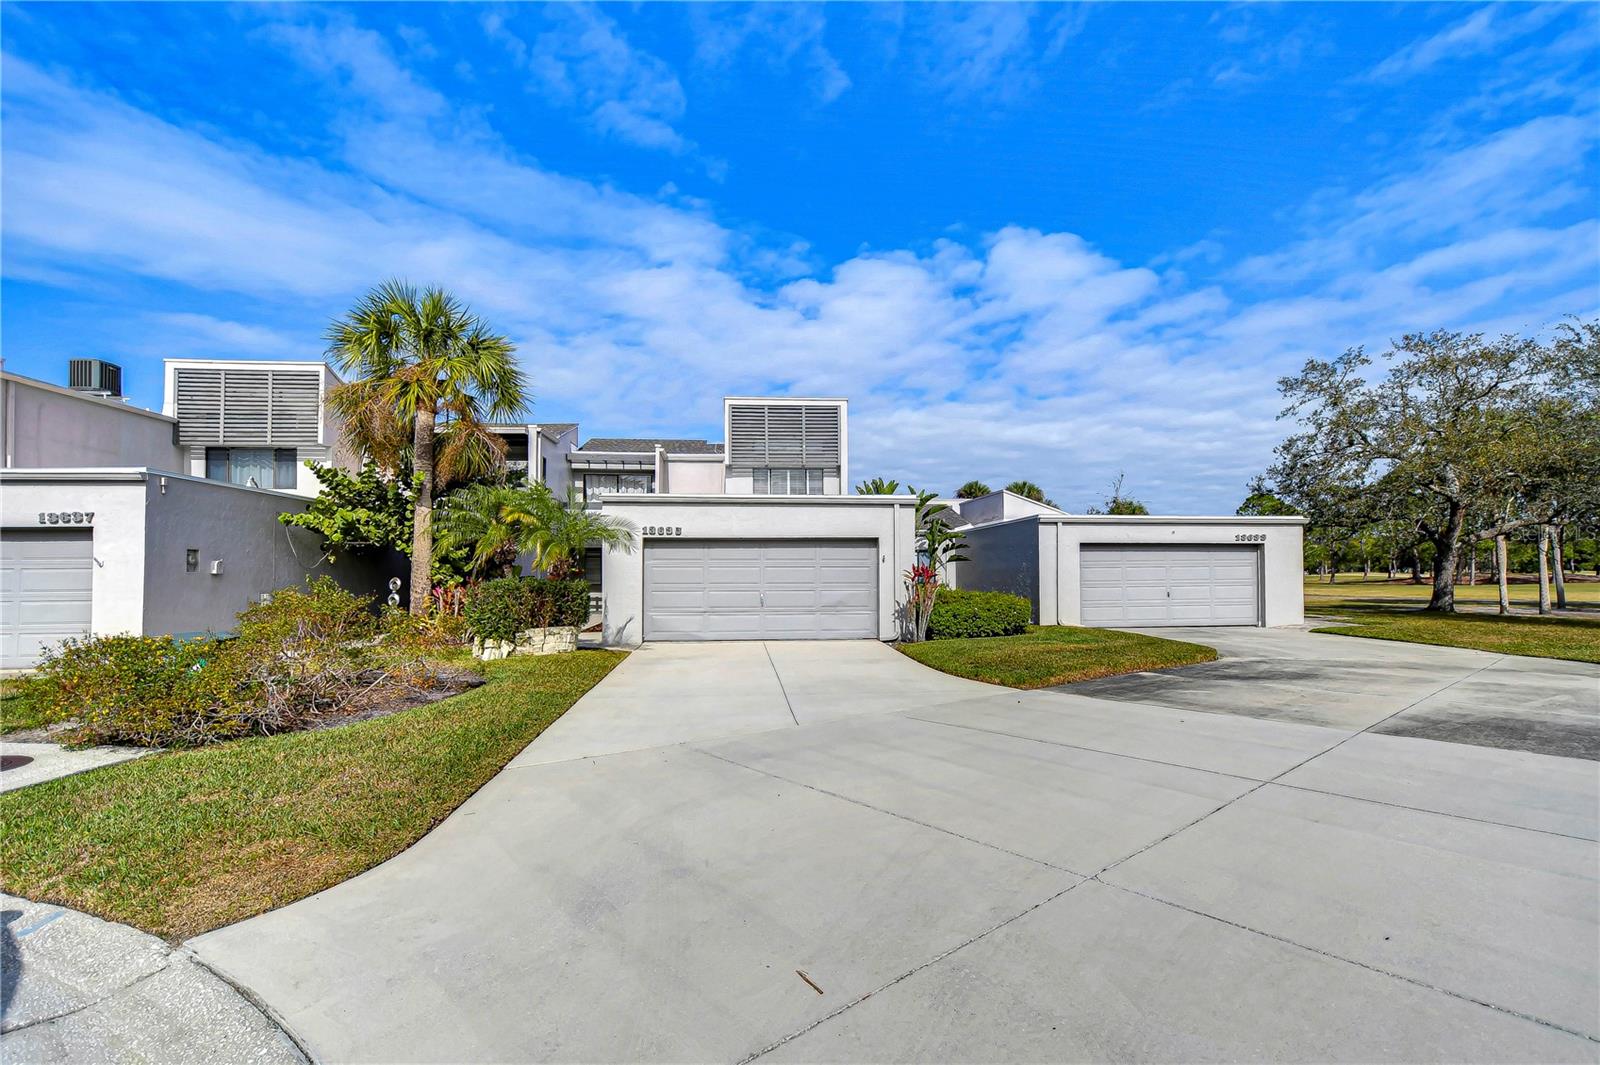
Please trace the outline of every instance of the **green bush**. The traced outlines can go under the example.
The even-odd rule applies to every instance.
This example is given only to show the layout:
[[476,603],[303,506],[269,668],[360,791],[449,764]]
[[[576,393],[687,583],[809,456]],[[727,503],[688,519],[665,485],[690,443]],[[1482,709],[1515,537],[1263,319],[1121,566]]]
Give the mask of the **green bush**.
[[939,588],[929,623],[928,638],[932,640],[1016,635],[1024,632],[1031,621],[1032,607],[1027,598],[1000,592]]
[[204,668],[220,652],[217,641],[197,640],[179,644],[170,638],[123,635],[64,641],[58,648],[45,652],[34,681],[48,698],[52,720],[75,720],[80,724],[73,740],[85,743],[125,743],[146,746],[191,746],[248,733],[249,721],[220,670]]
[[559,626],[581,627],[587,620],[589,588],[583,579],[557,580],[526,577],[512,577],[485,581],[470,589],[463,604],[462,612],[473,634],[482,639],[509,640],[526,629]]

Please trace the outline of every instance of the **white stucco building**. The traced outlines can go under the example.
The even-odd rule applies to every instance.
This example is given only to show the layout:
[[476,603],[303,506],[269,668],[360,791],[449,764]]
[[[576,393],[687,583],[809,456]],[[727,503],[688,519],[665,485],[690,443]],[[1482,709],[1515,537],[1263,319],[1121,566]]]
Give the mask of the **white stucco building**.
[[[277,515],[306,505],[318,488],[305,459],[358,468],[326,399],[339,378],[319,361],[180,360],[166,363],[163,413],[144,411],[112,398],[4,374],[0,407],[6,462],[0,476],[0,667],[26,666],[51,642],[81,633],[225,631],[238,610],[261,595],[329,569],[313,537],[283,527]],[[731,397],[723,401],[723,441],[621,437],[581,438],[578,423],[495,424],[512,475],[538,480],[626,522],[638,535],[633,549],[590,549],[584,571],[601,600],[604,641],[626,647],[647,640],[804,639],[894,639],[902,633],[906,572],[918,558],[913,497],[850,495],[849,404],[843,398]],[[1119,626],[1296,624],[1303,619],[1300,518],[1079,516],[1002,491],[976,499],[944,501],[969,544],[949,577],[959,587],[1004,590],[1028,597],[1039,623]],[[343,561],[331,571],[351,585],[375,592],[385,574]]]

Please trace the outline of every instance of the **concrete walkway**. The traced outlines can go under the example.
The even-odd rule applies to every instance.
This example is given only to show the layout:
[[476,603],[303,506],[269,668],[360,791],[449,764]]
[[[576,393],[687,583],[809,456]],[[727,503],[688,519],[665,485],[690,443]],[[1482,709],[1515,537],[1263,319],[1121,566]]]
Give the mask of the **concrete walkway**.
[[152,753],[151,749],[107,746],[71,750],[55,743],[0,741],[0,792],[7,791],[101,767],[135,759]]
[[293,1065],[307,1060],[296,1045],[250,1001],[187,954],[148,934],[71,910],[0,893],[0,1056],[8,1065],[65,1062],[251,1063]]
[[[953,683],[871,644],[753,645],[643,649],[435,831],[394,860],[322,894],[191,941],[196,955],[259,994],[323,1061],[995,1061],[999,1060],[1600,1061],[1600,783],[1592,762],[1253,717]],[[861,695],[829,678],[850,669]],[[767,652],[783,698],[758,666]]]

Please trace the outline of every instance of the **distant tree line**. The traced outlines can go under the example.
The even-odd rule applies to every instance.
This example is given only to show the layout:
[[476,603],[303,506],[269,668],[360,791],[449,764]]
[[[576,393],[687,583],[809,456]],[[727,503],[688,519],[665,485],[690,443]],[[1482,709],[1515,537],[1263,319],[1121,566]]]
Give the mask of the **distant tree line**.
[[1456,583],[1487,573],[1499,581],[1501,611],[1509,611],[1507,574],[1513,570],[1539,571],[1541,613],[1550,610],[1552,583],[1557,607],[1566,606],[1565,575],[1600,562],[1600,320],[1560,324],[1552,339],[1439,331],[1405,335],[1382,356],[1381,373],[1360,347],[1329,361],[1313,359],[1279,386],[1288,403],[1281,416],[1296,418],[1301,428],[1279,444],[1271,469],[1251,483],[1239,514],[1297,513],[1307,517],[1306,566],[1334,578],[1341,566],[1407,568],[1419,582],[1425,569],[1433,585],[1428,609],[1454,612]]

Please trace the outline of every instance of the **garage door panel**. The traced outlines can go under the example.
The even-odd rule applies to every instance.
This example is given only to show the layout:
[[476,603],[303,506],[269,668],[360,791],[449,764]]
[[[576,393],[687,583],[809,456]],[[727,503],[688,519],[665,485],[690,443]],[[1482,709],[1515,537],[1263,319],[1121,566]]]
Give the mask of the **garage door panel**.
[[4,591],[0,608],[0,668],[27,668],[36,664],[42,653],[64,639],[86,636],[92,628],[93,542],[90,530],[56,531],[8,530],[0,533],[0,591]]
[[[651,640],[871,638],[877,636],[877,546],[871,541],[768,541],[730,543],[682,541],[647,544],[645,556],[645,638]],[[689,558],[704,560],[698,568],[685,568],[678,563]]]
[[1258,551],[1255,547],[1223,545],[1138,545],[1118,546],[1084,545],[1080,550],[1080,614],[1083,624],[1093,626],[1152,627],[1179,625],[1253,625],[1259,622]]

